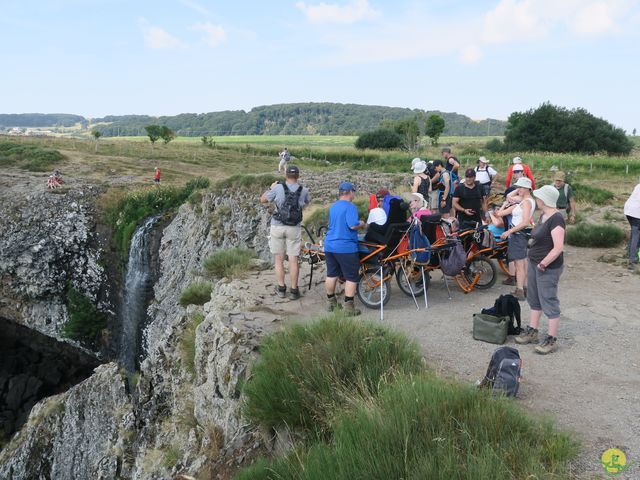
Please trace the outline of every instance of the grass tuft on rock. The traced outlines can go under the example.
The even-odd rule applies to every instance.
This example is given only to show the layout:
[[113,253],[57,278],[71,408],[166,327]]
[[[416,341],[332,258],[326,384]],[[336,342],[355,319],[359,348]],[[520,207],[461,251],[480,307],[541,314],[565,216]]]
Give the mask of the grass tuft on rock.
[[211,276],[220,278],[224,277],[231,278],[236,278],[242,276],[245,272],[251,268],[252,260],[257,257],[255,251],[242,248],[233,248],[229,249],[221,250],[215,252],[206,258],[203,264],[205,271]]
[[180,339],[180,348],[181,364],[191,375],[195,374],[196,332],[197,327],[201,324],[204,319],[204,315],[200,312],[193,315],[188,321],[188,323]]
[[193,282],[183,290],[180,296],[179,303],[181,306],[185,307],[189,305],[203,305],[211,299],[212,285],[210,282],[197,280]]
[[582,223],[576,226],[568,228],[566,235],[567,244],[579,247],[604,248],[614,247],[620,244],[625,239],[624,231],[616,225],[599,224],[601,225]]

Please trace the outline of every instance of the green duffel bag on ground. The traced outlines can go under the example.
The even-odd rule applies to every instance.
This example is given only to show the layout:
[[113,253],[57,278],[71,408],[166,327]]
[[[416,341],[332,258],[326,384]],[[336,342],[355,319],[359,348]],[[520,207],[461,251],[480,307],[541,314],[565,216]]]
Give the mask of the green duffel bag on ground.
[[503,344],[506,340],[508,331],[509,317],[504,316],[500,317],[481,313],[473,315],[473,339],[495,344]]

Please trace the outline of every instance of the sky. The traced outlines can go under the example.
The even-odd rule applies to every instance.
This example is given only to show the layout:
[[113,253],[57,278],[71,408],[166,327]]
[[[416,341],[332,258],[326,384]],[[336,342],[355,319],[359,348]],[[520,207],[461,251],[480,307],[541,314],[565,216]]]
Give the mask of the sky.
[[640,126],[640,0],[496,0],[492,1],[330,0],[217,1],[209,0],[0,0],[0,113],[74,113],[90,117],[127,114],[167,115],[244,109],[248,111],[255,106],[297,102],[333,102],[404,107],[462,113],[474,119],[491,118],[506,119],[511,112],[529,110],[546,101],[569,108],[583,108],[629,131]]

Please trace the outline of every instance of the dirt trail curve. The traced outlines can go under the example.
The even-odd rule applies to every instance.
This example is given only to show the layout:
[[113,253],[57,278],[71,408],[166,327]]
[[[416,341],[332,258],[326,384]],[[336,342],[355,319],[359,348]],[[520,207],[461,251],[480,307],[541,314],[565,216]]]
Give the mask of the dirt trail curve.
[[[536,415],[551,415],[561,428],[577,433],[582,443],[581,453],[572,467],[575,477],[582,479],[607,478],[599,462],[602,452],[609,448],[620,447],[634,464],[625,472],[614,478],[640,479],[640,355],[637,340],[640,336],[640,275],[629,273],[625,269],[596,261],[604,251],[567,247],[566,267],[561,280],[560,295],[562,310],[558,352],[547,356],[535,355],[532,345],[519,347],[524,363],[525,380],[521,387],[518,401]],[[472,337],[472,315],[482,308],[491,306],[498,295],[509,292],[513,287],[501,286],[502,274],[493,288],[465,295],[456,287],[452,287],[452,301],[448,299],[439,273],[434,273],[431,285],[428,310],[417,311],[410,297],[406,297],[393,281],[391,299],[385,310],[385,323],[406,333],[420,344],[429,363],[444,375],[454,376],[463,382],[472,383],[483,375],[495,345],[474,341]],[[300,302],[300,315],[306,317],[323,305],[323,285],[315,285]],[[377,321],[379,312],[363,308],[364,317]],[[527,322],[530,308],[523,302],[523,325]],[[314,273],[314,283],[323,279],[325,275]],[[301,273],[307,273],[309,266],[304,265]],[[511,336],[506,344],[515,344]],[[541,325],[546,332],[546,319]]]

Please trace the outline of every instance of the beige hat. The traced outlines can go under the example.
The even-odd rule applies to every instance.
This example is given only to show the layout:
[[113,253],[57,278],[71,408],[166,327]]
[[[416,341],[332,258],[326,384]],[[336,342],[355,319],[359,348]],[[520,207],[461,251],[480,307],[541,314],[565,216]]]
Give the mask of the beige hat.
[[488,159],[485,158],[487,157],[481,156],[480,156],[478,160],[483,163],[487,164],[487,165],[491,163]]
[[532,189],[532,184],[531,180],[527,177],[522,177],[517,180],[517,182],[513,185],[517,187],[526,188],[530,190]]
[[545,185],[538,189],[533,191],[534,197],[541,200],[544,204],[550,207],[557,208],[557,201],[559,197],[559,191],[553,186],[549,185]]
[[562,181],[564,182],[566,177],[564,172],[560,171],[557,171],[554,176],[554,181],[557,180]]
[[415,199],[420,201],[421,207],[419,208],[427,208],[428,204],[423,195],[419,193],[408,193],[404,195],[403,194],[404,199],[408,202],[409,202]]
[[417,157],[413,159],[411,163],[411,170],[414,170],[415,166],[420,162],[422,162],[422,160],[418,157]]
[[425,172],[427,168],[427,164],[423,161],[420,161],[416,163],[413,168],[413,173],[417,174]]

